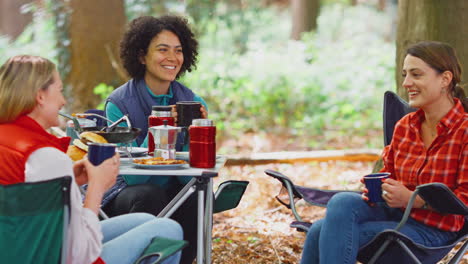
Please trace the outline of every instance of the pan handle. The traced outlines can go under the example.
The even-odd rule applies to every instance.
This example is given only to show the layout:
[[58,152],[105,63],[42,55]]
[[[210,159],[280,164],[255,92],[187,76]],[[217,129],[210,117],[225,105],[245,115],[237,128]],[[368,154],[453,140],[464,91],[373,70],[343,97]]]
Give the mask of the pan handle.
[[114,122],[113,121],[101,115],[93,113],[74,113],[73,115],[80,118],[85,118],[89,116],[94,116],[102,119],[110,123]]
[[130,130],[132,129],[132,125],[129,118],[128,119],[128,115],[124,115],[124,118]]
[[[76,131],[78,135],[83,131],[81,127],[77,118],[71,115],[65,114],[67,113],[59,112],[59,115],[72,120],[74,125],[74,130]],[[78,137],[79,139],[79,136]]]
[[106,128],[107,127],[102,128],[101,131],[104,131],[104,128],[107,132],[111,132],[111,130],[119,124],[123,122],[124,121],[126,122],[129,129],[131,132],[132,126],[131,128],[131,123],[129,119],[127,114],[126,114]]

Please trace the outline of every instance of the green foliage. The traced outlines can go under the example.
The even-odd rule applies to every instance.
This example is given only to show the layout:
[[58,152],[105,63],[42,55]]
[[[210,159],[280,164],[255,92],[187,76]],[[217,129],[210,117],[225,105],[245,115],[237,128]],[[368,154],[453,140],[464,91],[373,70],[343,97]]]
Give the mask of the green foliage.
[[260,238],[256,237],[249,236],[247,239],[248,242],[251,243],[255,243],[259,241],[259,239]]
[[[185,75],[181,81],[206,100],[210,109],[210,118],[216,121],[218,129],[236,135],[250,130],[272,133],[289,133],[293,135],[314,137],[318,135],[329,137],[336,135],[363,135],[370,129],[381,129],[382,96],[385,90],[394,90],[394,63],[395,47],[388,27],[392,24],[391,18],[369,6],[360,5],[353,7],[330,0],[321,9],[316,32],[305,34],[300,42],[289,40],[291,18],[288,12],[265,7],[261,8],[249,1],[248,9],[230,6],[223,1],[218,1],[216,7],[209,12],[200,12],[196,22],[192,19],[200,44],[199,60],[196,70]],[[22,53],[40,55],[57,61],[63,47],[69,44],[65,35],[57,43],[63,42],[57,49],[54,32],[67,24],[66,16],[54,20],[50,10],[58,10],[60,6],[52,6],[45,10],[35,10],[34,21],[16,41],[0,36],[0,64],[10,56]],[[156,3],[171,11],[183,11],[184,5],[180,1],[126,0],[128,17],[154,12]],[[104,100],[114,88],[105,84],[100,84],[93,91]],[[315,147],[320,143],[311,140],[308,146]],[[102,102],[97,108],[103,108]]]
[[106,84],[104,83],[100,83],[93,89],[93,93],[99,96],[100,96],[101,100],[102,100],[96,108],[96,109],[105,110],[104,108],[105,106],[105,101],[106,99],[114,89],[114,87]]
[[56,62],[57,52],[55,48],[54,23],[53,21],[46,11],[41,9],[34,9],[32,5],[28,5],[29,10],[34,10],[33,17],[33,23],[27,26],[21,35],[16,38],[16,40],[12,40],[8,37],[0,34],[0,64],[2,64],[9,58],[16,55],[25,54],[42,56]]
[[129,21],[140,16],[155,14],[157,14],[165,8],[165,2],[167,1],[155,0],[125,0],[125,9],[126,15]]
[[[384,15],[366,7],[346,7],[339,5],[323,6],[318,22],[317,32],[304,35],[303,41],[289,41],[289,14],[269,9],[243,11],[242,15],[235,12],[218,16],[203,23],[204,35],[200,37],[201,48],[197,70],[186,75],[182,81],[207,100],[210,107],[210,117],[216,120],[219,128],[238,133],[249,130],[283,133],[286,131],[298,135],[319,135],[327,131],[344,131],[341,133],[365,134],[368,129],[381,129],[382,96],[385,90],[394,90],[394,44],[385,42],[380,29],[390,22]],[[370,27],[369,18],[373,22]],[[363,22],[362,17],[368,18]]]
[[[70,59],[71,54],[69,48],[71,44],[71,39],[68,31],[70,24],[70,19],[72,11],[70,7],[63,1],[46,0],[46,9],[52,17],[55,27],[53,27],[53,31],[55,35],[55,47],[58,67],[60,70],[60,74],[64,80],[68,76],[71,70]],[[69,85],[65,85],[65,90],[68,95],[71,96],[71,88]]]

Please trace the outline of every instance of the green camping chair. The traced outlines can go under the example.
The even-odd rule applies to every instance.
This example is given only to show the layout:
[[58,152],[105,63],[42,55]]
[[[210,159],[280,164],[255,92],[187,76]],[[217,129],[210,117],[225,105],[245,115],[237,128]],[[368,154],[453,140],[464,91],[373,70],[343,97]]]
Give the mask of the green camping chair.
[[[67,250],[67,225],[70,214],[70,188],[72,179],[69,175],[60,178],[44,181],[29,183],[23,183],[7,185],[0,185],[0,263],[29,263],[42,264],[65,263]],[[145,263],[157,264],[185,247],[188,243],[182,240],[174,240],[161,237],[155,237],[135,264],[141,263],[149,258],[151,261]]]
[[133,264],[156,264],[160,263],[180,250],[184,249],[188,244],[188,242],[184,240],[175,240],[169,239],[162,237],[154,237],[149,246],[145,249],[141,256]]
[[30,183],[23,183],[8,185],[0,185],[0,263],[65,263],[66,257],[66,227],[69,220],[70,192],[71,176],[66,176],[61,178],[45,181]]
[[214,204],[213,213],[217,213],[232,209],[237,207],[240,202],[243,195],[249,183],[248,181],[236,181],[230,180],[221,183],[218,188],[215,194],[215,199]]

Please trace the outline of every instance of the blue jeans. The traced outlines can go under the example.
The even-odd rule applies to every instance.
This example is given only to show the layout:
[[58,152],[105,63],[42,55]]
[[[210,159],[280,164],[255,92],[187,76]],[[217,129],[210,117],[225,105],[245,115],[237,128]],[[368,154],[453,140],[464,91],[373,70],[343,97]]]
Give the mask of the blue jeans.
[[[372,240],[377,234],[386,229],[392,229],[396,227],[401,219],[403,212],[397,208],[391,208],[385,205],[380,205],[373,207],[369,206],[361,197],[359,194],[343,192],[337,194],[329,201],[325,218],[318,221],[312,225],[307,235],[302,255],[301,264],[323,263],[338,263],[342,264],[349,263],[356,263],[357,254],[359,248]],[[407,222],[399,231],[418,243],[428,246],[440,246],[446,244],[457,237],[457,232],[448,232],[437,229],[418,222],[410,217]]]
[[[108,264],[131,264],[138,259],[144,250],[149,244],[154,237],[158,236],[178,240],[183,240],[183,233],[179,224],[171,219],[163,218],[157,218],[152,215],[144,213],[132,213],[111,218],[101,222],[103,236],[103,249],[100,257]],[[163,264],[177,264],[180,260],[181,253],[179,252],[164,261]]]

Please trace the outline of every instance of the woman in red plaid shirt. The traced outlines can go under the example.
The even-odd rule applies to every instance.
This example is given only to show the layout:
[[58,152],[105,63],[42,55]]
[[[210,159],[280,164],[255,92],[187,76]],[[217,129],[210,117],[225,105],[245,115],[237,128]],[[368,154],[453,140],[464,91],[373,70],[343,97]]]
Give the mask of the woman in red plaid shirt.
[[[363,196],[353,193],[339,193],[329,201],[325,218],[313,224],[307,235],[301,263],[356,263],[358,249],[370,241],[383,230],[395,228],[402,216],[404,208],[417,185],[433,182],[440,182],[446,184],[463,202],[468,203],[468,103],[463,90],[459,85],[461,78],[461,67],[453,49],[448,44],[428,41],[418,43],[408,48],[404,62],[402,73],[404,78],[403,85],[408,94],[410,106],[419,110],[403,117],[396,125],[391,144],[384,149],[383,155],[384,167],[381,171],[391,173],[391,177],[382,184],[384,204],[369,206],[365,190]],[[440,214],[428,207],[423,199],[418,196],[415,201],[411,216],[400,231],[417,243],[429,246],[442,246],[455,239],[459,230],[463,227],[464,217],[460,215]]]

